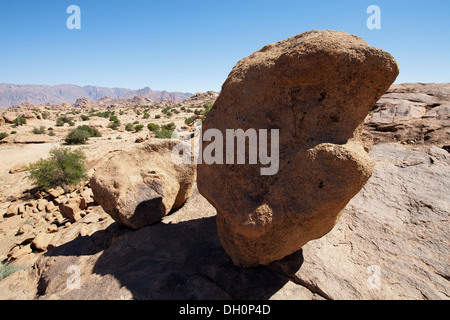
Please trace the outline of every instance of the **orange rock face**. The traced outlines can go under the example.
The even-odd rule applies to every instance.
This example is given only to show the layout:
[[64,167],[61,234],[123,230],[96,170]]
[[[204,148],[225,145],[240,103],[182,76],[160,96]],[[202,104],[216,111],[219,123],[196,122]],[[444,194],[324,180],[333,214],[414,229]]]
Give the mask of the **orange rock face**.
[[[386,91],[398,75],[398,66],[394,58],[388,53],[370,46],[362,38],[339,31],[324,30],[307,32],[267,46],[238,62],[229,75],[215,104],[203,125],[203,132],[213,128],[221,131],[224,137],[227,129],[279,130],[279,169],[275,175],[260,175],[261,165],[249,164],[198,164],[198,188],[202,195],[212,203],[218,212],[217,223],[221,244],[236,265],[250,267],[278,260],[298,250],[308,241],[322,237],[333,228],[346,204],[358,193],[372,174],[374,164],[367,153],[371,145],[362,132],[363,121],[374,104]],[[203,150],[210,144],[204,141]]]

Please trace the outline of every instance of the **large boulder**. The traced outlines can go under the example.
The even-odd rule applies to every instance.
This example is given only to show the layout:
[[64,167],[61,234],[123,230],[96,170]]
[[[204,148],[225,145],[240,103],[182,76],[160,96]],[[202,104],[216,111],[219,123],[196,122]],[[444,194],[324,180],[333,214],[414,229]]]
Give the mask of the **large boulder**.
[[172,161],[172,150],[181,141],[153,139],[149,142],[128,150],[114,154],[108,161],[102,163],[96,170],[90,181],[95,201],[116,221],[130,228],[137,229],[158,222],[172,210],[181,207],[191,194],[196,172],[195,164],[178,164]]
[[[203,125],[203,133],[210,129],[218,129],[225,138],[227,129],[244,130],[279,129],[279,140],[272,141],[278,148],[279,169],[274,175],[261,175],[262,160],[257,164],[198,164],[198,188],[202,195],[212,203],[217,210],[217,222],[219,235],[223,247],[236,265],[247,267],[270,263],[293,253],[310,240],[320,238],[332,230],[345,206],[364,185],[373,172],[373,163],[367,152],[371,146],[363,133],[363,122],[371,108],[397,77],[399,70],[395,59],[388,53],[370,46],[362,38],[339,31],[325,30],[307,32],[267,46],[238,62],[223,85],[221,93]],[[203,142],[203,151],[210,147],[211,142]],[[245,151],[250,149],[247,144]]]

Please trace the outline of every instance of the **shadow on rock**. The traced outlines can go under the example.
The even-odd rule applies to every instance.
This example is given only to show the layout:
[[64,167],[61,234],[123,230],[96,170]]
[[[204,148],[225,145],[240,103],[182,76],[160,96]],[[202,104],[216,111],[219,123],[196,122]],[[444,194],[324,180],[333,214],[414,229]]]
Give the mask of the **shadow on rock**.
[[[248,269],[244,269],[234,266],[220,244],[216,227],[216,216],[179,222],[174,224],[159,223],[136,231],[131,231],[115,223],[104,230],[97,231],[90,236],[80,237],[49,252],[37,263],[42,283],[40,293],[43,299],[55,293],[59,298],[90,299],[119,299],[124,297],[124,290],[129,294],[124,298],[148,299],[268,299],[288,282],[289,278],[281,274],[290,274],[290,268],[298,270],[302,262],[302,258],[294,254],[287,263],[280,262],[267,267],[262,266]],[[65,271],[71,263],[81,267],[81,288],[77,290],[66,290],[64,286],[68,275]]]

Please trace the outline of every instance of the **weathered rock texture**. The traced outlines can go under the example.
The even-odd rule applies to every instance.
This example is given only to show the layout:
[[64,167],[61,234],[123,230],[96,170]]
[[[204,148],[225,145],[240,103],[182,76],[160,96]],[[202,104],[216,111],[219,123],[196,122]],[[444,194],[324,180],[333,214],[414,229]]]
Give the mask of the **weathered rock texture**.
[[175,164],[171,159],[171,152],[179,141],[154,139],[147,143],[131,149],[114,154],[110,159],[99,166],[90,181],[95,201],[100,204],[103,208],[114,220],[130,228],[138,229],[159,221],[173,209],[176,209],[183,205],[192,192],[192,187],[195,180],[195,166],[191,164]]
[[374,106],[372,111],[366,119],[365,124],[365,129],[373,135],[374,143],[397,142],[401,142],[405,144],[419,144],[443,146],[450,145],[450,83],[432,84],[424,84],[416,83],[414,84],[406,84],[392,85],[391,87]]
[[[198,189],[218,210],[218,232],[223,246],[236,265],[248,267],[268,263],[282,258],[298,250],[309,240],[320,238],[332,229],[345,206],[371,176],[374,165],[366,152],[371,147],[362,134],[363,122],[371,108],[394,81],[399,72],[396,61],[390,54],[370,46],[359,37],[342,32],[328,30],[307,32],[267,46],[237,63],[224,83],[221,93],[203,126],[204,131],[213,128],[221,130],[225,137],[225,129],[279,129],[280,172],[272,176],[260,176],[260,165],[198,165]],[[203,143],[204,150],[209,143]]]

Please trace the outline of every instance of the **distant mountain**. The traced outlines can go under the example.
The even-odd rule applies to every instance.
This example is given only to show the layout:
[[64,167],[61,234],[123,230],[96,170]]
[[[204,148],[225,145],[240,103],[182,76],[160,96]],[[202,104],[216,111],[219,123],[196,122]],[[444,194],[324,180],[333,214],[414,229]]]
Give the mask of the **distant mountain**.
[[192,96],[191,93],[172,92],[162,91],[155,91],[147,87],[139,90],[133,90],[125,88],[112,88],[92,86],[82,86],[64,84],[60,85],[28,85],[6,84],[0,84],[0,108],[7,108],[27,101],[36,105],[47,104],[59,104],[66,103],[73,104],[79,98],[85,97],[91,100],[97,100],[106,96],[112,98],[132,98],[139,95],[146,97],[156,102],[173,99],[174,100],[181,101]]

